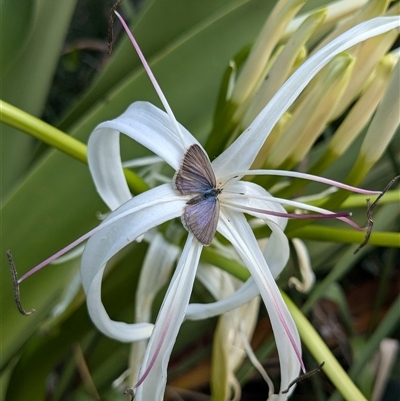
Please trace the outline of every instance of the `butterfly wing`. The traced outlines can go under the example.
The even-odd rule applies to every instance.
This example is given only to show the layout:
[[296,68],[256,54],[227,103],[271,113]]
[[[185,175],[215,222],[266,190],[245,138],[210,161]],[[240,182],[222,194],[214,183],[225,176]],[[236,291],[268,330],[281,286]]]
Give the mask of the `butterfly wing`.
[[193,204],[189,204],[184,208],[184,212],[182,216],[182,221],[186,229],[193,234],[198,241],[204,245],[209,246],[215,234],[217,227],[219,217],[220,205],[217,197],[210,197]]
[[174,179],[176,189],[183,195],[186,195],[203,193],[212,188],[215,188],[216,184],[216,179],[210,162],[207,156],[198,144],[194,144],[189,147],[185,154],[180,168],[177,172]]

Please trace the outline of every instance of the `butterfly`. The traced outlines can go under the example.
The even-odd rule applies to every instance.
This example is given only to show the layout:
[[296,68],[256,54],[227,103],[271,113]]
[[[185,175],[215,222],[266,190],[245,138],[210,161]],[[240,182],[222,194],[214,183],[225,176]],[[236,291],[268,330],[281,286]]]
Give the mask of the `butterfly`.
[[183,158],[181,165],[174,178],[175,188],[183,195],[196,195],[187,202],[181,218],[184,226],[189,232],[191,232],[200,243],[206,246],[210,245],[216,231],[218,222],[220,207],[218,196],[222,192],[222,188],[217,187],[216,178],[209,160],[207,156],[199,145],[193,144],[187,150]]

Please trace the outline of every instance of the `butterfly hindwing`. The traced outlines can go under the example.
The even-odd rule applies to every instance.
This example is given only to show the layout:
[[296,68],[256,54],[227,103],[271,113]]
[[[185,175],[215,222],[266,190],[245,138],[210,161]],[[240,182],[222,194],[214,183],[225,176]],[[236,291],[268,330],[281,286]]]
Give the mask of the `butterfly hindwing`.
[[182,221],[187,230],[192,233],[199,242],[207,246],[211,243],[216,231],[219,217],[220,205],[217,197],[211,197],[206,199],[200,200],[197,203],[189,204],[185,207],[182,217]]
[[198,144],[194,144],[189,147],[185,154],[180,168],[176,174],[174,179],[176,188],[182,195],[186,195],[203,193],[210,189],[215,188],[216,184],[216,179],[210,162],[207,156]]

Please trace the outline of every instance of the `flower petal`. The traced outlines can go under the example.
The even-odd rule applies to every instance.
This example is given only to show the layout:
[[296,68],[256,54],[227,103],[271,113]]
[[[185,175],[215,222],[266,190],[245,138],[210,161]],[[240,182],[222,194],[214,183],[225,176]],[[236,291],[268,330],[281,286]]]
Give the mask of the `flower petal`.
[[[288,240],[283,230],[285,229],[287,223],[287,219],[281,217],[271,216],[267,216],[257,212],[246,210],[244,212],[258,218],[262,219],[269,226],[272,231],[270,238],[268,239],[267,246],[264,252],[264,256],[272,274],[276,278],[281,272],[285,266],[289,258],[290,252]],[[278,203],[260,199],[259,198],[271,196],[265,189],[258,185],[251,182],[241,181],[229,186],[229,191],[238,195],[234,197],[230,197],[228,201],[232,201],[239,206],[242,205],[252,208],[286,213],[286,210]],[[223,209],[223,200],[220,205]]]
[[165,240],[163,236],[159,233],[149,232],[145,237],[149,243],[149,247],[146,254],[141,270],[140,276],[136,293],[135,312],[136,319],[140,321],[149,321],[151,318],[151,309],[154,298],[162,287],[169,281],[172,269],[181,252],[181,248]]
[[231,295],[225,298],[212,303],[202,304],[197,303],[189,304],[186,313],[185,319],[190,320],[201,320],[223,314],[239,307],[255,298],[259,294],[259,290],[252,277],[250,277],[238,290]]
[[[171,271],[180,253],[181,249],[177,246],[166,241],[163,236],[155,230],[152,230],[145,235],[145,239],[150,243],[142,267],[136,293],[135,310],[135,321],[141,322],[146,321],[151,321],[151,317],[153,301],[158,292],[167,282],[171,275]],[[129,361],[128,387],[133,387],[136,382],[145,353],[148,341],[143,340],[134,342],[131,346]]]
[[[198,320],[213,317],[230,311],[252,300],[255,296],[259,295],[259,291],[252,277],[250,277],[238,290],[231,295],[225,298],[212,303],[202,304],[197,303],[189,304],[185,319],[192,320]],[[278,276],[286,265],[289,255],[289,246],[287,238],[284,232],[271,223],[269,227],[273,227],[273,231],[267,243],[267,246],[263,253],[274,279]]]
[[180,164],[186,150],[190,145],[199,142],[180,124],[181,132],[186,145],[178,138],[168,114],[148,102],[136,102],[129,106],[123,114],[115,119],[99,124],[90,136],[88,144],[88,160],[91,173],[99,194],[112,211],[131,198],[130,192],[123,173],[120,153],[119,136],[121,132],[149,149],[162,158],[176,170],[180,167]]
[[294,287],[300,292],[304,293],[308,293],[314,285],[315,281],[315,275],[313,271],[308,250],[304,242],[297,238],[293,238],[292,243],[297,254],[298,262],[302,279],[302,282],[296,277],[293,276],[289,278],[288,283],[290,287]]
[[[287,212],[279,203],[274,201],[274,197],[267,192],[264,188],[257,184],[247,181],[240,181],[227,184],[224,189],[227,193],[222,192],[220,197],[221,205],[223,207],[225,198],[228,202],[237,204],[238,206],[242,205],[247,207],[283,213]],[[245,212],[255,217],[270,221],[274,223],[283,230],[284,230],[287,224],[287,219],[280,217],[268,215],[267,217],[259,213],[246,210]]]
[[289,312],[281,296],[278,288],[267,265],[249,225],[242,213],[226,210],[221,215],[221,219],[218,229],[233,245],[250,271],[257,285],[267,309],[271,323],[279,355],[281,371],[281,391],[286,389],[291,381],[297,377],[301,366],[301,344],[297,329]]
[[[189,304],[186,316],[186,319],[193,320],[198,320],[212,317],[227,312],[240,306],[252,300],[255,296],[259,295],[259,291],[253,279],[249,278],[238,290],[231,295],[215,302],[204,304]],[[287,238],[283,231],[286,224],[287,219],[277,218],[274,216],[268,216],[268,219],[258,213],[251,213],[264,220],[272,230],[271,236],[269,237],[266,248],[263,253],[268,266],[274,278],[278,277],[285,266],[290,255],[289,243]],[[252,207],[260,207],[259,200],[245,196],[251,193],[263,194],[268,193],[262,188],[254,183],[246,182],[240,182],[229,187],[234,193],[243,193],[246,195],[234,197],[235,201],[241,202]],[[279,204],[264,202],[260,208],[265,208],[269,207],[274,210],[284,210]],[[226,207],[224,208],[222,200],[220,215],[225,213]]]
[[375,18],[360,24],[341,35],[325,46],[313,55],[298,69],[292,75],[279,90],[253,122],[236,140],[231,146],[212,162],[216,176],[227,176],[233,171],[247,170],[252,164],[266,139],[274,126],[291,105],[314,76],[336,55],[358,43],[396,28],[400,26],[400,18],[396,17],[383,17]]
[[[82,283],[87,296],[87,301],[89,313],[95,325],[105,334],[120,341],[129,342],[149,337],[153,325],[147,323],[137,324],[130,324],[112,321],[109,317],[101,301],[101,285],[103,273],[107,262],[120,250],[150,229],[170,219],[180,216],[185,203],[176,193],[170,184],[165,184],[148,191],[131,199],[109,215],[103,223],[105,225],[104,229],[97,231],[89,240],[82,255],[81,270]],[[110,220],[114,220],[110,225]]]
[[189,234],[179,262],[166,294],[161,308],[158,315],[145,355],[141,371],[141,376],[137,384],[137,390],[135,396],[135,400],[139,401],[156,400],[162,400],[167,378],[167,366],[174,343],[184,317],[191,293],[201,252],[203,246],[199,242],[195,240],[192,234]]

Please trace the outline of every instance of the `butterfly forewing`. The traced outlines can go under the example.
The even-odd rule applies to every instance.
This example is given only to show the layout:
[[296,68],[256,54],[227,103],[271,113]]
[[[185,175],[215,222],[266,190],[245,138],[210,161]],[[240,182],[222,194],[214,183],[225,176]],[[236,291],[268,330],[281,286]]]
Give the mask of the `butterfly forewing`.
[[193,234],[198,241],[204,245],[209,246],[216,232],[219,216],[220,206],[218,196],[223,189],[216,188],[216,179],[210,162],[207,156],[199,145],[195,144],[189,147],[185,154],[180,168],[176,174],[174,180],[176,188],[182,195],[196,195],[187,202],[182,215],[182,221],[186,229]]
[[216,179],[210,162],[207,156],[198,144],[194,144],[189,147],[185,154],[180,168],[175,177],[175,184],[176,188],[182,195],[186,195],[202,193],[216,186]]
[[199,242],[207,246],[211,243],[216,231],[219,217],[220,205],[217,197],[210,197],[210,198],[202,200],[197,203],[189,204],[184,208],[184,212],[182,216],[182,221],[187,230],[192,233]]

